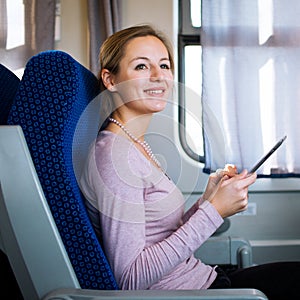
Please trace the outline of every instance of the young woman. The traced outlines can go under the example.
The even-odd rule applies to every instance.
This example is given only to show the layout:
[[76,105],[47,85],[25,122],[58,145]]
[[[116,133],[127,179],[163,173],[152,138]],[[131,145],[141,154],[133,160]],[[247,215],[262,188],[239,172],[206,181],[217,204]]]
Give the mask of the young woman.
[[[100,50],[100,66],[99,80],[106,94],[105,99],[111,108],[95,142],[90,151],[86,166],[81,178],[81,187],[87,199],[87,205],[95,230],[102,243],[120,289],[198,289],[236,287],[259,288],[270,297],[269,285],[260,284],[262,274],[272,281],[279,273],[275,270],[282,269],[275,266],[264,267],[261,272],[255,267],[229,278],[219,267],[206,265],[194,257],[193,252],[206,241],[223,222],[224,218],[246,209],[248,201],[248,187],[256,181],[256,174],[248,174],[246,170],[239,174],[226,170],[211,175],[205,192],[189,211],[184,214],[184,198],[174,183],[164,173],[144,137],[153,114],[163,110],[172,92],[173,84],[174,63],[170,44],[163,34],[147,25],[129,27],[116,33],[105,41]],[[252,280],[248,285],[247,273]],[[293,287],[293,281],[286,280]],[[286,290],[288,283],[283,283]],[[239,283],[239,277],[244,279]]]

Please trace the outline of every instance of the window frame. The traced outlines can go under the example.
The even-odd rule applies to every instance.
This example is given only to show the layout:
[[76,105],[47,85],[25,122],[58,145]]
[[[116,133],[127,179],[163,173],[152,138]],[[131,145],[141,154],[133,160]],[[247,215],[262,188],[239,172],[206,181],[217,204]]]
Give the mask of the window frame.
[[[191,5],[190,0],[179,0],[178,4],[179,6],[179,21],[178,44],[178,81],[184,85],[180,85],[179,92],[179,106],[178,110],[179,132],[179,139],[182,146],[187,155],[194,160],[198,162],[205,163],[205,147],[203,147],[204,151],[204,155],[203,156],[196,153],[188,144],[186,136],[186,106],[184,86],[185,82],[185,46],[197,45],[197,46],[201,45],[201,27],[196,27],[192,26],[191,15],[190,10]],[[204,143],[203,139],[203,146],[205,146]]]

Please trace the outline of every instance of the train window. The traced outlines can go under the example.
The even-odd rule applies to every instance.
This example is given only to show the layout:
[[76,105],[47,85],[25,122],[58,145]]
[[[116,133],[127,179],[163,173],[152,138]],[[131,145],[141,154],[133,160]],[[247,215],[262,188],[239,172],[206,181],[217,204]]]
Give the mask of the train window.
[[25,41],[24,14],[24,7],[23,0],[15,0],[13,1],[8,1],[6,2],[7,8],[7,32],[6,49],[11,49],[19,46],[24,45]]
[[204,164],[203,172],[209,173],[229,162],[235,164],[239,170],[251,168],[262,153],[266,153],[277,140],[287,135],[287,141],[258,172],[258,176],[265,177],[299,176],[300,160],[295,153],[299,152],[298,133],[300,122],[296,115],[299,108],[298,81],[300,77],[298,56],[300,47],[299,28],[300,23],[298,15],[300,4],[298,0],[291,0],[293,5],[286,7],[285,2],[280,0],[237,1],[187,0],[179,0],[178,68],[179,80],[183,84],[179,91],[179,135],[183,148],[190,157]]
[[203,145],[202,118],[201,106],[198,104],[201,100],[202,78],[202,67],[201,54],[202,50],[200,42],[201,16],[201,0],[181,0],[179,3],[179,18],[180,26],[178,39],[179,45],[179,82],[183,83],[184,88],[180,90],[179,121],[180,125],[180,131],[179,133],[181,142],[187,154],[194,159],[201,162],[204,162],[204,149]]
[[[30,57],[42,51],[54,48],[54,29],[55,17],[56,19],[56,25],[59,25],[59,8],[60,0],[55,0],[46,2],[30,0],[26,1],[20,0],[0,0],[0,51],[1,63],[5,65],[19,77],[21,77],[24,69],[24,66]],[[59,33],[59,28],[57,28],[57,33]]]
[[0,51],[4,53],[1,58],[1,63],[3,63],[10,67],[18,77],[21,77],[23,72],[23,64],[18,64],[18,60],[13,58],[10,59],[10,54],[12,53],[11,57],[19,56],[20,49],[24,49],[25,41],[25,10],[23,0],[13,0],[11,1],[3,1],[1,6],[0,19],[1,23],[0,25],[2,29],[0,32]]

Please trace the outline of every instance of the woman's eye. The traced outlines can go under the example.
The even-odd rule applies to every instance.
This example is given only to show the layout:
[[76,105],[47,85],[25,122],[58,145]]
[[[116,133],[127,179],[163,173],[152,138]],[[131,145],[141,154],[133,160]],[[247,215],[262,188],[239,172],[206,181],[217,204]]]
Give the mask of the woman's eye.
[[146,69],[146,65],[144,64],[141,64],[137,65],[135,69],[138,70],[142,70]]
[[162,64],[161,67],[163,69],[168,69],[166,70],[170,69],[170,66],[167,64]]

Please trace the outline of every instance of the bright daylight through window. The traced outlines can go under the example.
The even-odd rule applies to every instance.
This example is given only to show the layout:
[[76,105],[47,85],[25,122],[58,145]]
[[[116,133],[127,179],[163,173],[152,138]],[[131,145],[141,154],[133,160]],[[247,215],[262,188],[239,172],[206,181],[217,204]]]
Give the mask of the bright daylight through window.
[[25,25],[24,18],[24,7],[23,0],[9,0],[11,1],[6,1],[7,13],[7,34],[6,49],[8,50],[25,44],[25,32],[24,23]]

